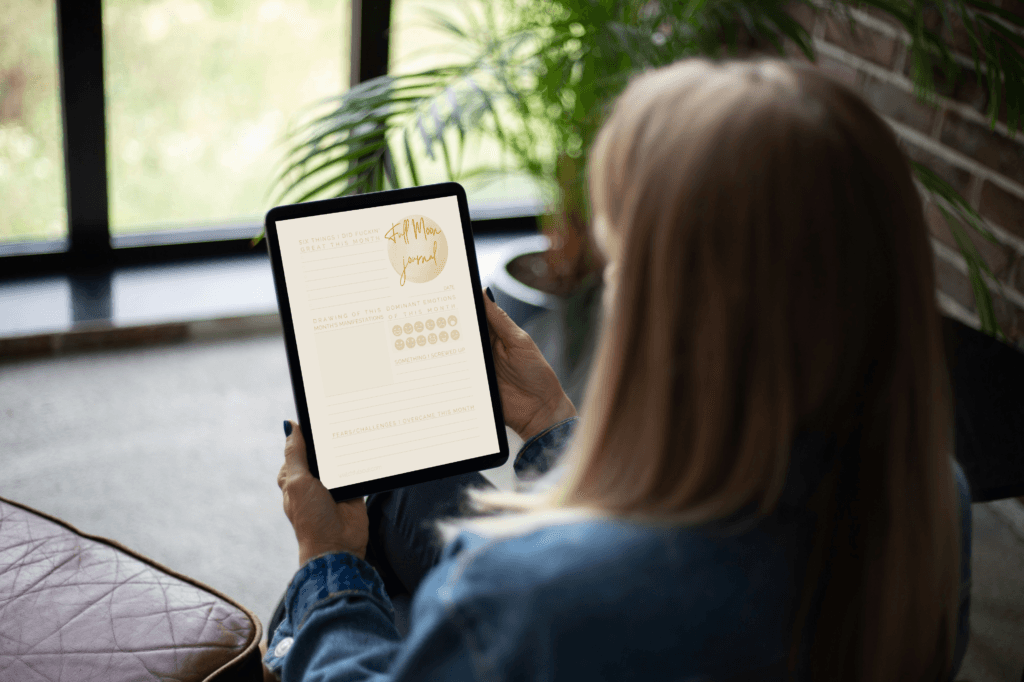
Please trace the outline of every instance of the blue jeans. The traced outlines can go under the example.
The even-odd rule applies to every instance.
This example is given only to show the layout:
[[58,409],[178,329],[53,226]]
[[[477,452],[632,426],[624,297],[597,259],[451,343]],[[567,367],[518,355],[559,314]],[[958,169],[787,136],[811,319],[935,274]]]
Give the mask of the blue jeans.
[[[365,559],[379,572],[396,612],[396,624],[403,637],[408,629],[408,613],[411,597],[424,577],[439,561],[443,547],[432,532],[432,521],[444,517],[463,516],[464,491],[469,487],[495,488],[481,473],[473,472],[370,495],[366,501],[369,520],[369,539]],[[284,597],[283,594],[267,627],[267,642],[271,641],[275,630],[284,617]]]

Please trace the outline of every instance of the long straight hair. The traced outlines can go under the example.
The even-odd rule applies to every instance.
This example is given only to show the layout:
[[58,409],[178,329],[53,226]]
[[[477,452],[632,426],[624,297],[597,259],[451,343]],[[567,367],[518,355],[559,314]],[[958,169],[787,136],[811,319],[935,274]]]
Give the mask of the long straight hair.
[[463,529],[500,539],[545,526],[594,518],[630,519],[640,523],[694,528],[754,506],[756,518],[774,513],[786,481],[794,439],[803,432],[828,433],[838,445],[836,464],[805,503],[818,522],[799,605],[795,605],[788,667],[794,679],[806,654],[811,680],[864,681],[947,681],[952,669],[959,601],[960,531],[951,447],[951,411],[928,233],[908,162],[889,127],[856,93],[809,65],[762,57],[725,60],[693,58],[636,77],[617,100],[590,153],[589,178],[593,213],[605,228],[596,236],[618,272],[608,297],[578,430],[556,467],[524,490],[469,490],[466,507],[480,516],[439,521],[437,531],[445,543]]

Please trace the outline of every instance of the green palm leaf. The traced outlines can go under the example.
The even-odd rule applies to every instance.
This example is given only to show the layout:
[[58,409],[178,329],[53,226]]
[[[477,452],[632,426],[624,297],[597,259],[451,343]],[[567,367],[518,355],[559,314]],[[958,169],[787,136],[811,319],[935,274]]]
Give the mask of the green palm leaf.
[[940,201],[935,202],[947,223],[962,255],[966,262],[981,326],[983,331],[1002,340],[1007,339],[996,319],[991,294],[981,272],[986,274],[1002,288],[1002,284],[995,276],[960,223],[967,223],[975,231],[986,239],[995,244],[1000,243],[983,224],[981,216],[945,181],[924,165],[911,161],[912,166],[920,182],[930,194],[943,200],[951,206],[960,222],[954,219]]
[[[344,94],[311,104],[298,125],[289,128],[287,150],[274,177],[279,200],[303,201],[322,195],[339,195],[400,186],[404,174],[416,186],[422,178],[418,153],[441,162],[449,179],[485,179],[505,172],[504,153],[510,156],[517,172],[527,172],[550,196],[557,196],[556,164],[559,153],[585,154],[601,122],[603,110],[636,71],[697,55],[719,57],[722,37],[736,51],[736,29],[739,25],[783,54],[782,39],[788,38],[813,62],[816,58],[810,33],[788,13],[784,0],[693,0],[653,3],[648,0],[504,0],[505,20],[499,29],[492,0],[481,0],[482,18],[465,2],[461,19],[429,9],[424,14],[433,27],[449,35],[454,45],[465,47],[467,56],[461,62],[416,73],[386,76],[356,85]],[[934,4],[939,7],[944,32],[954,11],[966,29],[976,72],[988,82],[990,126],[994,129],[1002,96],[1012,136],[1016,132],[1024,102],[1024,38],[1006,27],[1024,27],[1023,18],[983,0],[825,0],[824,10],[854,27],[852,8],[876,8],[897,20],[911,37],[910,54],[915,95],[924,102],[935,102],[934,64],[952,84],[962,72],[943,37],[924,25],[924,10]],[[960,223],[995,242],[975,210],[951,187],[923,165],[913,163],[914,174],[939,205],[966,262],[983,330],[1005,339],[996,319],[985,275],[997,282]],[[504,154],[488,168],[463,169],[462,158],[472,139],[496,139]],[[812,0],[800,1],[817,8]]]

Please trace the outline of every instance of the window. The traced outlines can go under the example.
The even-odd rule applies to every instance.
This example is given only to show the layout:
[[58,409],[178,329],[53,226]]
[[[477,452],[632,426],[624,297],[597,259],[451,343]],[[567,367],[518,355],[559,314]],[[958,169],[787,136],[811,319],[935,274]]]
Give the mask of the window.
[[[431,15],[440,14],[460,27],[467,27],[467,11],[482,22],[484,14],[481,0],[394,0],[392,12],[389,73],[408,74],[465,62],[478,54],[479,47],[435,25]],[[472,171],[483,168],[495,169],[503,153],[496,140],[474,138],[469,140],[461,162],[462,176],[455,178],[465,186],[469,201],[477,206],[519,204],[530,207],[531,212],[536,210],[542,200],[542,193],[533,180],[523,173],[512,173],[514,166],[510,156],[505,157],[506,168],[511,172],[501,178],[473,175]],[[429,157],[423,144],[413,145],[413,154],[422,184],[448,180],[440,152],[435,148],[436,155],[433,159]],[[445,138],[456,149],[458,136],[452,130]],[[492,6],[498,21],[502,20],[500,3]],[[432,130],[431,121],[428,116],[424,126]],[[511,107],[499,109],[507,116]]]
[[103,26],[110,226],[112,235],[240,222],[260,224],[269,204],[274,171],[283,154],[279,143],[291,118],[305,105],[343,92],[349,81],[349,2],[337,0],[103,0]]
[[0,0],[0,106],[0,243],[23,242],[62,239],[67,235],[64,171],[58,78],[55,5],[51,0]]
[[[116,266],[232,254],[255,254],[250,239],[261,231],[262,216],[276,197],[274,180],[287,151],[286,128],[316,101],[343,93],[355,72],[362,81],[387,71],[393,13],[404,23],[407,9],[431,4],[418,0],[392,6],[392,0],[0,0],[0,149],[0,278],[8,279],[52,273],[102,273]],[[490,222],[486,230],[524,229],[499,220]],[[436,9],[455,13],[459,3],[437,0]],[[489,148],[481,146],[472,153],[488,159]],[[441,175],[426,173],[421,182],[440,180]],[[510,217],[496,209],[488,217]]]

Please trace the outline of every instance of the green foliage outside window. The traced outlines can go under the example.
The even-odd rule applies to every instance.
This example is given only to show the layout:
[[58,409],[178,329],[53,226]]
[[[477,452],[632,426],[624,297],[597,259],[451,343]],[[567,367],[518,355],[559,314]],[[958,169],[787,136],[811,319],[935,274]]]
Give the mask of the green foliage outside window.
[[55,3],[51,0],[0,0],[0,140],[0,242],[45,240],[63,238],[67,233],[61,122],[60,112],[55,21]]

